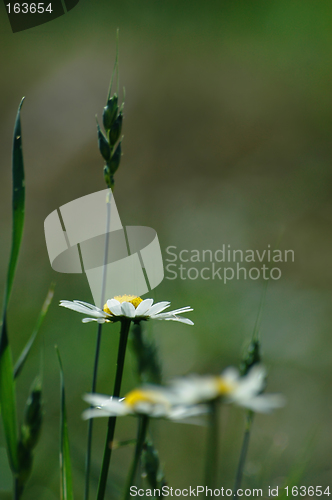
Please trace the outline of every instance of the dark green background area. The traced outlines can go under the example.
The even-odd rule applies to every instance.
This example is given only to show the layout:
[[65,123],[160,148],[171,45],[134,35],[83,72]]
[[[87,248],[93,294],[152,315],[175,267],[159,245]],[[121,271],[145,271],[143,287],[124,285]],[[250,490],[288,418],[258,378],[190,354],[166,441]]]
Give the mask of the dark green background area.
[[[255,419],[244,484],[248,488],[282,484],[294,466],[305,457],[309,460],[300,484],[326,486],[331,479],[331,321],[332,248],[331,107],[332,54],[331,3],[326,1],[155,1],[90,2],[82,0],[68,14],[42,26],[13,35],[3,5],[0,11],[1,78],[0,87],[0,221],[1,243],[0,279],[4,283],[10,244],[11,218],[11,140],[16,110],[22,96],[27,96],[22,111],[23,144],[25,157],[27,198],[26,225],[18,272],[9,312],[9,334],[16,357],[31,332],[50,281],[57,281],[54,303],[44,324],[45,362],[45,421],[41,441],[36,452],[34,472],[26,490],[26,500],[55,500],[58,496],[59,373],[53,344],[59,345],[65,372],[76,498],[82,498],[86,425],[79,416],[86,406],[80,396],[90,388],[96,327],[82,324],[80,315],[57,307],[59,299],[92,301],[87,282],[83,276],[56,274],[50,267],[42,227],[47,214],[71,200],[104,188],[101,159],[97,147],[95,113],[101,118],[115,55],[115,32],[120,27],[120,82],[126,91],[122,166],[116,176],[115,199],[124,225],[147,225],[157,231],[165,259],[169,244],[181,249],[217,249],[229,244],[234,248],[264,250],[268,244],[295,251],[295,262],[282,265],[282,279],[269,284],[261,328],[264,359],[270,373],[267,391],[284,393],[288,401],[285,409]],[[191,304],[195,326],[150,322],[148,330],[156,339],[163,359],[165,379],[190,372],[219,372],[228,365],[238,363],[254,327],[263,286],[261,281],[175,280],[165,280],[152,293],[154,300],[170,300],[175,308]],[[206,429],[199,427],[155,421],[153,433],[170,486],[182,487],[202,483]],[[221,419],[220,486],[232,487],[244,424],[242,409],[224,407]],[[118,334],[116,325],[104,329],[98,391],[108,393],[112,387]],[[20,410],[39,365],[39,350],[36,346],[17,386]],[[133,450],[125,447],[116,452],[111,475],[119,492]],[[96,420],[93,456],[93,488],[97,481],[107,421]],[[135,436],[132,419],[119,420],[116,437],[124,440]],[[128,354],[123,392],[135,386],[134,361]],[[0,454],[0,485],[6,482],[3,459]],[[0,490],[1,500],[10,497]]]

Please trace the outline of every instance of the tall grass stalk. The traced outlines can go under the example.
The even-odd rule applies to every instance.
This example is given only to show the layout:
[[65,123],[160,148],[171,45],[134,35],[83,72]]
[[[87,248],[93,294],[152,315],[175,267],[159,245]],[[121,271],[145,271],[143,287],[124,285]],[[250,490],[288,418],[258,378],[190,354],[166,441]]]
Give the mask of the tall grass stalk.
[[[106,269],[108,254],[110,225],[111,217],[111,191],[109,188],[106,201],[106,209],[107,213],[106,220],[105,248],[104,251],[104,262],[102,282],[101,305],[101,309],[103,309],[105,300],[106,278]],[[87,449],[86,458],[85,481],[85,492],[84,496],[85,500],[88,500],[89,496],[90,484],[91,457],[93,426],[93,419],[90,419],[88,425]],[[96,347],[94,363],[92,383],[91,391],[92,393],[96,392],[97,378],[99,359],[101,341],[102,331],[102,324],[98,323]]]
[[[117,102],[118,96],[115,94],[111,100],[115,100],[115,114],[105,122],[105,110],[107,111],[110,101],[114,76],[116,72],[117,78],[117,94],[119,90],[119,70],[118,66],[119,54],[119,32],[117,29],[116,44],[116,58],[107,97],[107,103],[104,109],[103,120],[107,138],[103,135],[97,121],[99,151],[106,162],[104,168],[104,175],[105,181],[109,189],[106,202],[107,210],[106,233],[104,257],[104,263],[102,283],[101,304],[101,309],[103,309],[105,300],[106,280],[106,268],[108,256],[109,236],[111,216],[111,198],[114,187],[114,174],[119,166],[121,155],[121,139],[115,151],[114,149],[121,133],[122,119],[121,114],[121,125],[118,130],[118,134],[113,143],[111,139],[111,132],[117,117],[119,119]],[[89,500],[90,480],[91,456],[93,425],[93,419],[89,419],[88,427],[87,449],[86,460],[85,492],[84,499]],[[98,325],[94,366],[91,393],[96,392],[97,376],[100,350],[102,330],[102,324]],[[120,341],[119,349],[120,351],[121,339]]]
[[[260,329],[262,317],[266,296],[269,280],[267,280],[264,285],[261,298],[259,309],[254,328],[250,345],[249,346],[248,351],[241,364],[241,374],[245,376],[255,363],[260,363],[261,359],[260,340]],[[249,444],[252,425],[253,424],[254,412],[249,410],[246,415],[246,422],[240,454],[237,470],[235,478],[234,493],[235,500],[238,498],[237,492],[241,485]]]
[[237,500],[238,497],[237,492],[241,485],[247,454],[249,446],[250,437],[251,429],[253,421],[254,413],[249,410],[246,417],[246,426],[243,438],[242,444],[239,461],[236,474],[234,489],[234,500]]

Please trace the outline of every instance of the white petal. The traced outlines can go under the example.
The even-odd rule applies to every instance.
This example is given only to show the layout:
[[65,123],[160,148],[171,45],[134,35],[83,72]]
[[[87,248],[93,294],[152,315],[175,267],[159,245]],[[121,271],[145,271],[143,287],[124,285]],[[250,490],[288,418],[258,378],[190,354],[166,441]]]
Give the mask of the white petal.
[[194,325],[194,324],[190,319],[186,318],[178,317],[179,316],[176,316],[172,317],[165,317],[163,318],[157,317],[153,319],[161,319],[175,321],[186,324],[190,325]]
[[81,301],[75,300],[74,303],[81,305],[88,308],[92,310],[103,311],[100,308],[92,304],[84,302],[85,301]]
[[108,316],[108,314],[98,307],[94,306],[95,305],[90,304],[80,301],[74,301],[75,304],[82,308],[82,310],[88,311],[88,314],[92,314],[94,315],[98,314],[101,316]]
[[107,306],[111,311],[111,307],[118,305],[120,305],[120,302],[118,300],[114,299],[111,299],[107,300]]
[[88,393],[83,395],[83,400],[90,404],[94,406],[101,406],[108,403],[112,398],[109,396],[105,396],[100,394],[92,393]]
[[[206,405],[200,405],[188,406],[182,405],[184,406],[177,406],[172,408],[169,412],[168,417],[172,420],[179,420],[186,419],[191,417],[200,415],[205,414],[209,412],[209,407]],[[190,421],[187,422],[190,423]]]
[[184,313],[193,311],[193,309],[188,306],[188,307],[183,308],[172,311],[169,311],[167,312],[154,315],[152,316],[157,316],[161,318],[165,318],[169,316],[173,316]]
[[178,398],[178,404],[191,405],[211,400],[218,396],[218,387],[216,381],[216,377],[207,375],[205,376],[192,375],[186,377],[174,380],[171,386]]
[[115,304],[111,305],[107,304],[107,305],[109,309],[113,314],[115,316],[121,316],[122,314],[122,308],[120,302],[119,304]]
[[156,417],[156,418],[164,416],[167,414],[167,411],[164,404],[156,404],[148,402],[142,401],[136,403],[134,408],[135,412],[136,413],[149,415],[152,417]]
[[185,307],[171,311],[170,311],[164,314],[171,314],[173,315],[180,314],[193,311],[193,309],[189,306],[187,306]]
[[139,304],[136,310],[136,317],[140,316],[144,316],[153,304],[153,299],[145,299]]
[[157,404],[159,405],[154,405],[151,409],[150,414],[152,417],[157,418],[167,417],[169,410],[163,405]]
[[86,420],[91,418],[102,417],[108,417],[110,416],[109,412],[108,412],[104,410],[93,408],[85,410],[82,414],[82,419]]
[[70,309],[83,314],[91,315],[97,318],[106,317],[110,316],[109,315],[105,313],[105,312],[93,305],[78,301],[71,302],[69,301],[60,301],[60,306]]
[[124,302],[123,304],[122,302],[122,314],[127,317],[130,318],[134,318],[135,316],[136,311],[134,305],[128,302]]
[[238,386],[236,390],[236,398],[247,397],[253,397],[260,393],[264,389],[265,385],[266,370],[260,365],[255,365],[248,373],[247,375],[243,377],[238,380]]
[[82,319],[82,322],[85,323],[92,322],[105,323],[106,320],[102,318],[86,318]]
[[230,384],[238,382],[240,378],[240,374],[238,369],[233,367],[230,367],[228,368],[222,372],[221,377],[226,383],[230,383]]
[[165,302],[160,302],[153,305],[150,309],[148,313],[149,316],[152,317],[155,315],[156,315],[170,306],[170,302],[169,302],[163,301]]
[[101,410],[108,413],[106,414],[110,416],[115,416],[119,415],[120,416],[130,414],[133,412],[123,401],[123,399],[101,395],[99,394],[90,393],[83,396],[83,399],[90,404],[96,407],[95,410]]
[[255,397],[250,398],[237,401],[233,401],[242,406],[248,408],[256,412],[268,413],[275,409],[285,406],[285,399],[282,395],[278,394],[263,394]]
[[66,301],[61,301],[59,305],[66,308],[79,312],[89,314],[91,313],[91,309],[80,305],[74,302]]

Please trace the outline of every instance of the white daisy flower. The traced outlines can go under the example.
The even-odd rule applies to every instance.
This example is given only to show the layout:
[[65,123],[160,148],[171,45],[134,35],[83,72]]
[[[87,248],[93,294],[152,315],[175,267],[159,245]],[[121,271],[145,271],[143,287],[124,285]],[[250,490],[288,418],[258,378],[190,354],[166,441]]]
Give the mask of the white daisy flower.
[[170,387],[177,395],[179,400],[186,404],[194,405],[207,402],[217,398],[222,397],[226,403],[234,403],[252,410],[256,412],[268,413],[274,409],[281,407],[286,403],[283,396],[279,394],[261,394],[265,387],[266,371],[261,365],[255,365],[245,376],[241,377],[239,371],[235,368],[229,368],[223,372],[220,376],[212,376],[208,375],[202,376],[194,375],[173,381]]
[[84,411],[82,415],[84,419],[107,416],[144,415],[156,418],[164,418],[176,421],[185,419],[203,414],[208,412],[208,407],[205,405],[191,405],[179,404],[176,394],[164,387],[148,386],[130,391],[124,398],[109,397],[97,394],[88,394],[84,396],[84,400],[94,407]]
[[100,323],[121,321],[124,318],[137,322],[150,319],[178,321],[186,324],[193,325],[192,321],[178,315],[193,311],[189,306],[172,311],[162,312],[170,306],[170,302],[160,302],[153,305],[153,299],[146,299],[144,300],[139,297],[131,295],[116,296],[112,299],[107,300],[103,310],[95,306],[85,302],[79,301],[71,301],[61,300],[59,305],[89,316],[81,321],[85,322],[95,321]]

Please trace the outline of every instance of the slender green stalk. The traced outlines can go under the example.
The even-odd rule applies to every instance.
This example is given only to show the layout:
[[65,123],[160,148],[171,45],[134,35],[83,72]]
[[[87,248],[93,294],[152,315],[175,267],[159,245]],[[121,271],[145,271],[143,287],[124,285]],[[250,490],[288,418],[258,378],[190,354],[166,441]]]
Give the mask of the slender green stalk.
[[237,500],[238,497],[237,492],[241,485],[243,474],[246,459],[249,445],[250,435],[254,414],[251,410],[248,410],[246,418],[246,426],[243,439],[240,455],[236,476],[234,488],[234,499]]
[[130,500],[130,487],[135,484],[136,477],[137,475],[137,471],[142,452],[144,443],[146,438],[147,430],[148,429],[149,417],[145,415],[139,417],[137,441],[134,455],[130,470],[128,476],[124,495],[123,500]]
[[[264,306],[269,280],[266,280],[262,293],[259,309],[254,328],[251,343],[248,348],[247,354],[242,360],[240,368],[241,375],[246,375],[251,368],[257,363],[260,363],[261,359],[260,350],[260,328]],[[234,499],[237,500],[238,497],[237,492],[241,485],[245,463],[249,446],[250,436],[254,414],[250,409],[246,416],[246,424],[240,455],[235,481],[234,492]]]
[[[103,459],[98,489],[97,500],[103,500],[105,495],[108,474],[112,451],[112,445],[114,437],[116,421],[116,417],[110,417],[108,421],[108,426]],[[122,378],[129,330],[131,321],[130,319],[124,318],[121,323],[120,339],[118,352],[116,374],[113,392],[113,397],[119,397],[121,388]]]
[[[104,255],[104,262],[102,282],[101,301],[101,308],[103,308],[105,299],[106,279],[106,268],[108,255],[110,223],[111,215],[111,191],[110,189],[107,196],[106,205],[107,214],[106,217],[106,233]],[[93,428],[93,419],[89,419],[88,426],[87,446],[85,476],[85,486],[84,499],[89,500],[90,481],[91,459],[92,440]],[[94,363],[92,383],[91,391],[93,394],[96,390],[97,378],[99,359],[102,330],[102,325],[100,322],[98,325],[96,347]]]
[[119,76],[118,71],[118,67],[119,47],[119,29],[117,29],[116,36],[116,57],[110,83],[108,92],[107,97],[107,101],[110,99],[112,91],[113,80],[115,72],[117,71],[117,93],[118,91],[119,84],[118,82]]
[[219,432],[218,417],[219,401],[216,399],[210,403],[209,424],[208,428],[207,445],[206,465],[205,472],[205,486],[212,489],[216,487],[217,472],[218,462],[218,442]]

